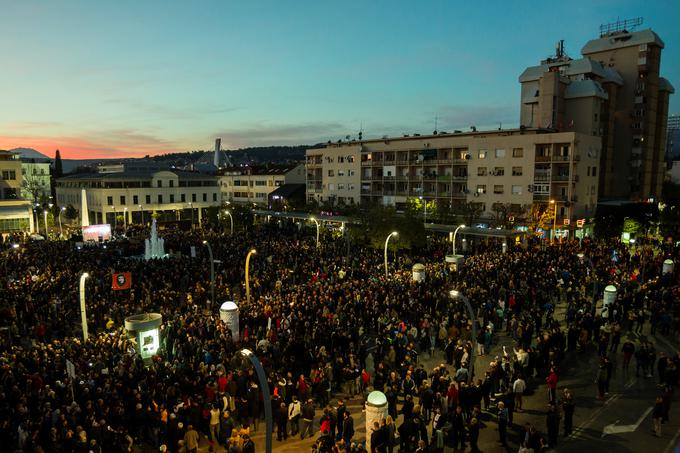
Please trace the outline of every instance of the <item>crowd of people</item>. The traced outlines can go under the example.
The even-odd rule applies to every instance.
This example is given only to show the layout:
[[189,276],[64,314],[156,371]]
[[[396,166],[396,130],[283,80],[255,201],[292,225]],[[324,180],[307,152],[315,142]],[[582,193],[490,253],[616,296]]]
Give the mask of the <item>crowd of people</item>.
[[[211,230],[162,231],[168,258],[143,260],[144,228],[128,227],[127,237],[104,245],[78,246],[71,241],[3,242],[0,305],[5,323],[0,358],[0,444],[21,452],[127,452],[142,444],[171,452],[195,452],[202,437],[230,452],[254,452],[253,432],[262,431],[262,392],[254,371],[238,351],[245,347],[255,351],[267,373],[278,442],[313,436],[317,452],[364,450],[355,433],[353,415],[341,398],[363,397],[369,389],[382,391],[388,400],[388,413],[368,434],[372,452],[441,452],[446,445],[479,451],[480,430],[490,413],[498,424],[499,442],[505,446],[515,411],[523,411],[523,394],[540,383],[547,386],[546,430],[529,425],[516,429],[523,451],[542,451],[557,444],[561,419],[569,436],[575,407],[571,390],[558,391],[560,364],[566,353],[596,351],[603,358],[597,378],[601,398],[607,394],[612,365],[609,355],[617,353],[623,334],[650,326],[652,335],[677,336],[680,320],[677,280],[660,274],[663,258],[678,259],[679,250],[670,246],[642,262],[641,253],[619,243],[588,240],[547,245],[531,241],[502,253],[500,248],[479,244],[460,269],[453,272],[441,258],[449,245],[433,237],[425,249],[399,253],[388,277],[382,269],[382,251],[347,244],[344,238],[325,237],[318,249],[308,232],[293,223],[261,224],[233,235]],[[634,357],[638,373],[650,377],[656,371],[662,390],[659,415],[666,418],[680,369],[680,356],[659,356],[646,341],[621,345],[624,370]],[[142,362],[133,339],[122,328],[126,316],[154,311],[162,314],[161,348],[151,361]],[[219,301],[236,300],[240,315],[239,340],[218,317]],[[89,272],[86,288],[89,341],[82,341],[77,282],[82,272]],[[602,292],[604,281],[617,287],[616,300],[603,311],[590,294]],[[128,290],[112,290],[111,275],[117,272],[131,272],[133,286]],[[211,300],[210,261],[203,241],[208,241],[218,262],[215,280],[216,300]],[[244,288],[244,257],[253,247],[257,251],[250,262],[250,300]],[[428,278],[422,283],[412,280],[411,265],[422,262]],[[421,359],[440,354],[446,362],[426,371]],[[514,348],[500,350],[495,345],[500,334],[513,338]],[[473,306],[473,320],[463,304],[449,292],[454,288]],[[490,357],[488,369],[475,369],[474,355]],[[564,320],[554,317],[558,303],[566,307]]]

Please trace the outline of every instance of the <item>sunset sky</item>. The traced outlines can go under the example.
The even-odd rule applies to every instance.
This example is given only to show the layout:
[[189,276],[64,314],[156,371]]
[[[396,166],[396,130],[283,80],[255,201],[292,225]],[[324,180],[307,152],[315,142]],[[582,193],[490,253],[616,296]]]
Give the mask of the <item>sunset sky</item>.
[[[519,125],[519,73],[553,53],[556,41],[564,39],[567,53],[575,58],[587,40],[598,36],[600,23],[644,15],[644,28],[653,28],[667,44],[662,56],[662,75],[680,90],[680,1],[590,1],[586,2],[518,1],[284,1],[20,1],[0,0],[2,27],[0,45],[0,150],[28,146],[52,157],[58,147],[64,158],[124,157],[211,148],[215,137],[221,137],[224,149],[273,144],[310,144],[356,134],[363,125],[364,137],[433,131],[436,116],[441,130]],[[680,113],[679,94],[672,96],[670,113]]]

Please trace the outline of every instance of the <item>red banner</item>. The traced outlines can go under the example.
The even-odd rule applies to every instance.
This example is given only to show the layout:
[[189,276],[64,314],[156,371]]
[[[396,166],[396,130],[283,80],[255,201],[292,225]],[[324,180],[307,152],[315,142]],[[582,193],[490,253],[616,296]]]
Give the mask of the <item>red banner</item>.
[[112,276],[112,290],[123,290],[131,288],[131,272],[124,272],[122,273],[114,273]]

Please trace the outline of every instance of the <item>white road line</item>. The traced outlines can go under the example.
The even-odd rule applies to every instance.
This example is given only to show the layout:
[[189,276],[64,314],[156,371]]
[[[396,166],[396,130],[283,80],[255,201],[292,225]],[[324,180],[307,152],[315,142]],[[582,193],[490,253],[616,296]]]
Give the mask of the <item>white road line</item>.
[[607,407],[609,405],[619,399],[622,395],[621,393],[617,393],[605,401],[604,405],[593,412],[590,417],[579,425],[569,437],[575,439],[579,437],[578,435],[588,427]]
[[669,453],[677,444],[678,439],[680,436],[680,429],[678,429],[678,430],[673,438],[669,443],[663,453]]

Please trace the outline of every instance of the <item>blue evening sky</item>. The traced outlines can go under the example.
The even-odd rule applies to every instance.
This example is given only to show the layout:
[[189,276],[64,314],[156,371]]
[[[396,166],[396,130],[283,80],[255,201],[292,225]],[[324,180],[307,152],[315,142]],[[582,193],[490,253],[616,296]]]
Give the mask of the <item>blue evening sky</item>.
[[[556,41],[564,39],[567,53],[575,58],[587,40],[598,37],[600,23],[643,15],[643,28],[653,28],[667,44],[662,56],[662,74],[680,90],[680,2],[674,1],[397,1],[55,1],[4,1],[0,2],[1,35],[0,44],[0,150],[24,145],[51,155],[59,147],[65,157],[144,155],[181,150],[210,149],[215,137],[222,136],[224,148],[269,144],[307,144],[356,134],[363,124],[364,137],[433,131],[436,116],[441,130],[519,125],[519,73],[553,53]],[[678,95],[672,97],[670,113],[680,113]]]

